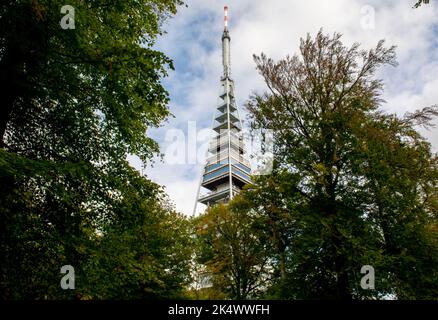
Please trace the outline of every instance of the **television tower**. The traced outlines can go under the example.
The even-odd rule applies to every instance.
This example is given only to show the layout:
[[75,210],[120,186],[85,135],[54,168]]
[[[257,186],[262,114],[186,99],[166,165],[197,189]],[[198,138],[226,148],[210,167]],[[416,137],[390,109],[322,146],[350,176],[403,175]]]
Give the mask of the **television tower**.
[[[217,108],[213,124],[214,137],[210,140],[205,167],[198,187],[197,197],[194,212],[196,211],[196,204],[199,202],[209,206],[218,203],[226,203],[243,188],[244,185],[251,182],[250,177],[251,171],[249,162],[246,157],[243,141],[242,130],[242,123],[239,112],[239,109],[235,101],[234,82],[231,78],[230,59],[230,42],[231,40],[228,29],[228,7],[224,6],[224,28],[222,36],[222,53],[223,75],[221,78],[221,87],[220,102]],[[201,189],[207,191],[202,194]]]

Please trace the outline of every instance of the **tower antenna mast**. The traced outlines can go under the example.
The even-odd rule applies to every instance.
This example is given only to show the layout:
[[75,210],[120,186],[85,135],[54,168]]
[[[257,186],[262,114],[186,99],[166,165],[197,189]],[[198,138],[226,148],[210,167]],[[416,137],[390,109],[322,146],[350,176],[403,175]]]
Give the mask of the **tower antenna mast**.
[[[196,201],[204,204],[208,206],[220,203],[227,203],[242,189],[245,184],[251,183],[251,171],[250,164],[246,157],[243,143],[242,124],[239,113],[239,109],[236,102],[234,90],[234,82],[231,78],[230,47],[231,38],[228,28],[228,6],[224,6],[224,28],[222,36],[222,53],[223,75],[221,78],[221,85],[220,102],[217,108],[212,127],[215,135],[209,143],[208,154],[198,189]],[[200,195],[200,188],[208,189],[208,192]],[[195,206],[193,214],[196,214],[196,203]]]

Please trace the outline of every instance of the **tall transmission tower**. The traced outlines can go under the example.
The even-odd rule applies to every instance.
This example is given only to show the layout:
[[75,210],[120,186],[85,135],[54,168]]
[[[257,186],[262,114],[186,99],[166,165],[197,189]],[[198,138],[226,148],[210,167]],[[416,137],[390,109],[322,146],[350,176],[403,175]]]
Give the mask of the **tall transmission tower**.
[[196,212],[196,204],[199,202],[209,206],[218,203],[226,203],[236,194],[241,190],[244,185],[251,182],[250,177],[251,171],[249,162],[246,157],[242,131],[243,128],[238,107],[235,100],[234,82],[231,78],[230,57],[230,43],[231,39],[228,29],[228,7],[224,6],[224,28],[222,36],[222,53],[223,75],[221,78],[221,85],[220,102],[216,110],[213,126],[214,135],[209,143],[206,162],[200,181],[194,211],[194,215]]

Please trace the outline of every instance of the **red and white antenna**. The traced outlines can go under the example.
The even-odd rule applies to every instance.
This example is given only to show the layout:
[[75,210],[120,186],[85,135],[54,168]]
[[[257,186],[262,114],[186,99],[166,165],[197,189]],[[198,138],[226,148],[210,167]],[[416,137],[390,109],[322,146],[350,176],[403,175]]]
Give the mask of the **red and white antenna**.
[[224,28],[227,29],[228,23],[228,6],[224,6]]

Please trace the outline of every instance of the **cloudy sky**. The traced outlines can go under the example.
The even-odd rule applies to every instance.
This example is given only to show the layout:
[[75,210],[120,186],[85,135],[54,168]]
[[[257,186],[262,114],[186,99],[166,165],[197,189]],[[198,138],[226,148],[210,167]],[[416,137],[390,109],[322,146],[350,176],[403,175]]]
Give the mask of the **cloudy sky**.
[[[265,86],[256,69],[251,55],[263,52],[275,59],[297,53],[300,39],[308,34],[315,35],[321,27],[325,33],[339,32],[343,34],[342,40],[346,46],[358,41],[366,50],[372,47],[381,39],[385,39],[388,45],[396,45],[399,66],[383,68],[377,75],[384,80],[385,86],[383,110],[401,115],[408,111],[438,103],[438,6],[435,2],[417,9],[411,9],[416,0],[373,1],[349,0],[308,0],[304,1],[292,0],[186,0],[187,7],[181,7],[177,15],[165,23],[164,30],[168,33],[159,39],[156,47],[173,59],[175,68],[164,81],[171,98],[170,109],[174,116],[160,127],[149,132],[160,144],[161,152],[168,155],[178,154],[180,160],[173,156],[156,160],[153,166],[148,166],[145,171],[149,178],[164,186],[177,210],[188,215],[192,214],[202,167],[206,133],[218,103],[219,83],[222,70],[221,61],[221,36],[223,28],[223,6],[229,5],[229,28],[231,36],[231,71],[236,87],[237,102],[241,108],[252,92],[264,92]],[[193,132],[198,133],[198,156],[195,160],[193,143],[184,150],[174,150],[175,139],[192,141]],[[438,152],[438,127],[428,131],[420,130],[432,143],[434,150]],[[140,170],[141,165],[137,158],[130,157],[131,164]],[[198,205],[198,211],[203,209],[202,205]]]

